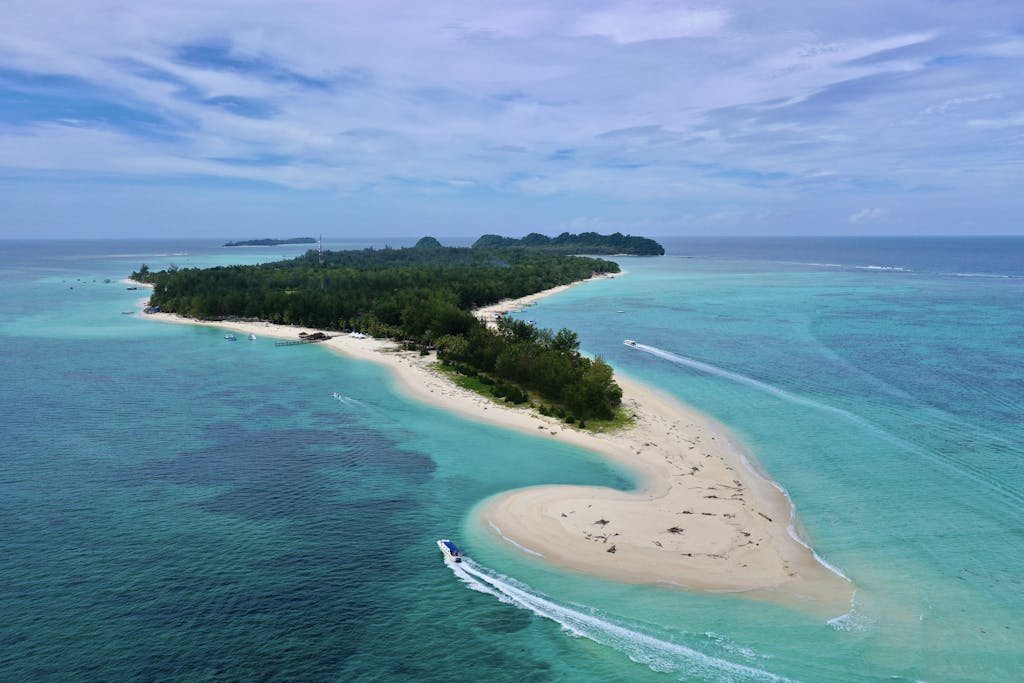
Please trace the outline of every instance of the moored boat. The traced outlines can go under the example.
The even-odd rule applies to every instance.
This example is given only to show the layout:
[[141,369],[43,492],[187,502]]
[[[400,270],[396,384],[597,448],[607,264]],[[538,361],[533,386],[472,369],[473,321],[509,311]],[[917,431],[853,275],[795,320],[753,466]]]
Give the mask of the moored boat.
[[256,335],[251,333],[250,333],[248,337],[249,342],[250,341],[252,341],[256,340]]
[[233,334],[227,334],[223,336],[226,341],[237,341],[237,337]]
[[462,562],[462,556],[461,552],[454,543],[447,539],[442,539],[437,541],[438,546],[444,556],[451,559],[455,562]]

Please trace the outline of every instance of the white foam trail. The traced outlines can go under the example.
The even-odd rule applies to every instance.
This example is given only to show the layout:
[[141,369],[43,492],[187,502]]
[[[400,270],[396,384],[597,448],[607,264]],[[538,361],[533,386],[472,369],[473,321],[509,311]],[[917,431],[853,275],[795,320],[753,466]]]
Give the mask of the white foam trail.
[[913,272],[912,269],[894,266],[872,265],[868,265],[866,266],[855,266],[853,267],[859,270],[880,271],[899,272]]
[[799,534],[794,525],[797,515],[796,505],[787,491],[784,487],[761,472],[746,456],[743,451],[735,446],[731,441],[727,441],[730,449],[741,461],[746,470],[759,477],[778,490],[786,499],[790,507],[790,522],[787,527],[787,532],[795,541],[809,550],[819,563],[843,579],[852,583],[851,579],[840,569],[820,556]]
[[[847,581],[852,583],[852,580],[840,569],[820,556],[809,544],[800,537],[792,523],[787,526],[787,533],[792,539],[810,551],[818,563]],[[795,510],[795,505],[791,503],[792,510]]]
[[890,433],[858,415],[843,409],[793,393],[756,379],[709,364],[646,345],[638,343],[632,347],[681,365],[751,387],[795,404],[838,415],[849,421],[878,435],[893,443],[918,452],[922,449]]
[[706,363],[693,359],[685,357],[654,347],[638,343],[632,347],[670,361],[702,372],[734,381],[797,404],[841,415],[854,421],[865,422],[862,418],[846,411],[808,398],[797,395],[759,380]]
[[343,395],[337,392],[333,392],[332,396],[336,400],[340,402],[352,405],[363,405],[363,403],[355,398]]
[[856,605],[856,591],[851,595],[850,608],[848,612],[827,621],[827,624],[835,630],[839,631],[854,632],[866,632],[871,626],[874,621],[857,612]]
[[972,278],[1011,279],[1018,279],[1020,276],[1005,274],[983,273],[939,273],[942,275],[947,275],[955,277]]
[[491,571],[465,558],[462,563],[445,562],[455,575],[471,589],[497,597],[502,602],[526,610],[560,624],[567,632],[612,648],[626,655],[633,661],[644,664],[656,671],[680,673],[683,681],[695,676],[723,680],[786,681],[791,680],[772,673],[708,655],[682,645],[662,640],[631,629],[616,623],[594,610],[584,610],[560,604],[514,580]]
[[1024,496],[1016,491],[973,470],[969,462],[950,463],[940,456],[928,450],[891,433],[854,413],[808,398],[800,396],[756,379],[690,358],[685,357],[648,345],[637,343],[631,347],[684,366],[748,386],[790,402],[837,415],[908,451],[925,458],[951,472],[971,479],[1019,503],[1024,503]]
[[488,524],[495,532],[498,535],[507,542],[524,552],[539,557],[546,557],[541,553],[533,550],[516,542],[512,539],[504,535],[499,527],[488,519]]

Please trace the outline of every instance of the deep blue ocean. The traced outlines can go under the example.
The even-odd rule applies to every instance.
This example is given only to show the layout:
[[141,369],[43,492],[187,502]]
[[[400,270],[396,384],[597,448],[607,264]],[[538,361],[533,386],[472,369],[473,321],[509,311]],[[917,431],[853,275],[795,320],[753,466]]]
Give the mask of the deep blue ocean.
[[[587,483],[629,488],[631,476],[576,448],[467,421],[401,396],[384,370],[311,346],[275,348],[271,340],[228,343],[216,329],[156,323],[134,313],[146,293],[119,281],[144,262],[153,267],[253,263],[298,255],[304,246],[222,249],[220,240],[0,241],[0,639],[0,681],[160,680],[491,681],[1024,681],[1024,238],[668,238],[664,258],[617,258],[629,276],[577,286],[519,313],[545,326],[577,329],[585,351],[604,356],[616,369],[671,393],[729,426],[792,499],[814,549],[858,587],[850,611],[831,619],[745,598],[622,585],[556,570],[500,544],[474,521],[474,506],[499,491],[542,483]],[[456,538],[472,559],[457,573],[442,563],[434,539]],[[328,242],[328,249],[383,245],[381,239]]]

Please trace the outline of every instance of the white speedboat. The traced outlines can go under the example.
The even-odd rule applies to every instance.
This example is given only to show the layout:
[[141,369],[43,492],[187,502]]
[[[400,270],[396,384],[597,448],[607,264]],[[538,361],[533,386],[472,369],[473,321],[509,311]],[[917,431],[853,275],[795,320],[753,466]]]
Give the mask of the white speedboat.
[[462,562],[462,557],[461,552],[454,543],[447,539],[442,539],[437,541],[438,546],[444,556],[451,559],[455,562]]
[[628,339],[624,339],[624,344],[628,346],[635,347],[637,346],[637,342],[634,340]]

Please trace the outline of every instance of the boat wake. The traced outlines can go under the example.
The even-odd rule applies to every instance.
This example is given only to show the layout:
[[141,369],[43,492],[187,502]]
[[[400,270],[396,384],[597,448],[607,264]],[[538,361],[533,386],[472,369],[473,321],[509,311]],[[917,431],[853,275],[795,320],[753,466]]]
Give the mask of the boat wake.
[[515,580],[492,571],[466,558],[459,565],[446,559],[446,564],[461,581],[473,590],[493,596],[503,603],[528,611],[557,623],[570,634],[588,639],[622,653],[635,662],[643,664],[655,671],[678,674],[679,680],[754,681],[786,681],[790,679],[762,670],[703,653],[680,644],[663,640],[618,623],[596,610],[561,604]]
[[853,421],[870,425],[860,417],[845,410],[808,398],[794,394],[765,382],[700,361],[675,354],[655,347],[633,342],[630,346],[639,350],[689,368],[708,374],[730,380],[748,386],[790,402],[812,408],[841,415]]
[[682,356],[655,347],[633,342],[632,347],[680,365],[739,383],[792,403],[837,415],[895,444],[915,452],[921,453],[923,449],[889,432],[861,416],[841,408],[793,393],[757,379],[693,359]]
[[342,395],[337,392],[333,392],[333,398],[339,402],[348,404],[353,405],[363,405],[362,402],[352,397]]
[[848,421],[906,451],[922,457],[954,474],[966,477],[1020,504],[1024,504],[1024,495],[981,473],[968,461],[961,460],[951,461],[924,447],[893,434],[882,427],[852,412],[803,396],[793,393],[757,379],[655,347],[628,340],[628,346],[685,367],[745,385],[789,402],[839,416]]

